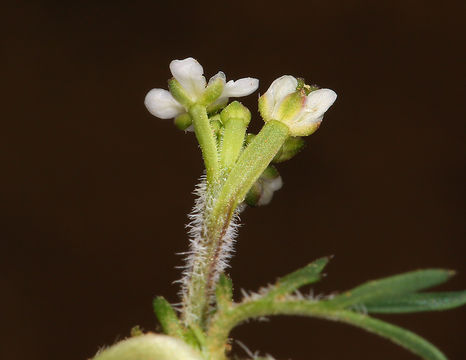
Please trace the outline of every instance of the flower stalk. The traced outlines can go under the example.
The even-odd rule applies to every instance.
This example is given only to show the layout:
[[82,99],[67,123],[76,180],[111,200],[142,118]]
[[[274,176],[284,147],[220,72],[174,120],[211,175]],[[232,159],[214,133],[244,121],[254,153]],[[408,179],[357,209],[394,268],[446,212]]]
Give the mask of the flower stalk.
[[219,174],[219,166],[217,145],[214,134],[210,125],[205,106],[196,104],[189,109],[189,113],[192,117],[195,134],[201,148],[206,170],[207,183],[210,184],[214,183],[217,179]]

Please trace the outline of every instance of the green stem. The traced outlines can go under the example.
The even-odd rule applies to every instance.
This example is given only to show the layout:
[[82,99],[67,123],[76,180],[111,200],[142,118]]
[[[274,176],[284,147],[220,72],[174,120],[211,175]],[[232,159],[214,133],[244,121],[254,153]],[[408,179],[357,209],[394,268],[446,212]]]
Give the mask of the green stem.
[[[269,164],[281,147],[288,136],[289,131],[287,126],[277,121],[271,121],[265,125],[261,131],[242,153],[216,196],[212,193],[208,196],[215,196],[213,203],[212,210],[206,210],[205,216],[205,231],[201,236],[205,252],[197,255],[194,261],[192,274],[188,285],[188,293],[184,303],[183,317],[187,323],[195,323],[202,327],[208,322],[209,305],[215,290],[215,280],[222,269],[220,264],[223,259],[224,244],[233,214],[238,205],[244,198],[247,192]],[[190,112],[195,113],[196,108],[194,106]]]
[[265,125],[260,132],[251,142],[243,152],[232,169],[218,197],[212,213],[212,220],[221,219],[226,209],[231,209],[230,216],[239,203],[243,201],[248,191],[270,163],[282,146],[289,135],[289,128],[284,124],[280,122],[272,120]]
[[193,120],[194,130],[201,149],[206,169],[207,183],[212,184],[217,180],[219,172],[219,165],[217,147],[215,137],[208,118],[205,106],[195,104],[188,110]]
[[234,327],[248,319],[266,316],[281,315],[285,315],[308,316],[346,323],[387,338],[397,344],[402,346],[425,359],[440,360],[446,360],[446,357],[434,346],[419,336],[409,331],[377,319],[372,318],[366,315],[347,310],[332,309],[318,302],[313,302],[301,300],[277,301],[267,301],[259,300],[246,302],[233,306],[226,311],[217,313],[212,320],[207,335],[207,348],[212,360],[222,360],[227,359],[224,353],[229,334]]

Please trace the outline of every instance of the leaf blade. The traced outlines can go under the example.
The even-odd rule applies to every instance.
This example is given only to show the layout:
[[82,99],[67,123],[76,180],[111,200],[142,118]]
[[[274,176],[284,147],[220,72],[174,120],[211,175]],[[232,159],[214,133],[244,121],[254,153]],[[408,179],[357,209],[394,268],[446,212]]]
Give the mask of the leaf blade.
[[411,293],[440,284],[448,280],[454,273],[453,271],[441,269],[427,269],[414,271],[376,280],[372,280],[343,293],[327,301],[327,305],[340,308],[345,308],[354,305],[363,304],[380,299],[392,297],[401,294]]
[[293,272],[278,279],[275,285],[274,284],[267,294],[267,298],[272,298],[289,294],[303,286],[314,283],[318,281],[322,278],[321,273],[324,268],[327,264],[329,260],[329,257],[322,257],[303,267]]
[[419,293],[409,294],[397,297],[366,303],[364,306],[368,313],[378,313],[382,314],[395,313],[408,313],[428,311],[439,311],[451,309],[466,304],[466,291],[453,291],[451,292],[441,292]]
[[153,308],[157,318],[161,325],[164,333],[168,335],[173,336],[180,338],[184,338],[184,331],[180,323],[177,315],[175,311],[170,304],[164,297],[158,296],[153,301]]
[[425,339],[410,331],[384,321],[350,311],[341,311],[336,319],[337,320],[350,324],[385,338],[401,346],[426,360],[447,360],[446,356],[435,346]]

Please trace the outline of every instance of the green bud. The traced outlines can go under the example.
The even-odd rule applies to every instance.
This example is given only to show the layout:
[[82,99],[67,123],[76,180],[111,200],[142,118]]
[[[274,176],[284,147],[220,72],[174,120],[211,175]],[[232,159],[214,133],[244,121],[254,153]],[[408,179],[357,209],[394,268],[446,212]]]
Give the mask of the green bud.
[[173,78],[168,81],[168,87],[170,92],[175,99],[182,105],[187,109],[189,109],[189,107],[193,105],[193,101],[186,91],[181,85],[175,78]]
[[211,80],[205,90],[198,102],[199,103],[204,105],[207,106],[214,103],[220,96],[222,93],[224,88],[225,82],[224,78],[223,78],[219,76],[214,79],[211,79]]
[[244,126],[248,125],[251,119],[251,114],[248,108],[243,105],[237,101],[231,103],[225,108],[224,108],[220,115],[223,123],[226,124],[233,120],[237,121],[241,120],[243,122]]
[[304,148],[305,142],[303,138],[299,137],[289,137],[285,142],[273,160],[274,163],[278,163],[286,161],[292,158],[300,152]]
[[175,126],[179,129],[184,131],[192,125],[192,119],[189,113],[183,113],[175,118],[174,121]]

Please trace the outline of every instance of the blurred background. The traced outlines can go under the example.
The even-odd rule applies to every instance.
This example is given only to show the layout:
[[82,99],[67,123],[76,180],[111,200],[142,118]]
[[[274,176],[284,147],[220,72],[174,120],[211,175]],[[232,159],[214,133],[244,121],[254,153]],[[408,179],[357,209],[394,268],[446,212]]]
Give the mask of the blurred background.
[[[2,12],[2,94],[0,242],[1,333],[0,359],[53,359],[82,360],[92,357],[99,347],[127,336],[134,324],[151,331],[158,327],[150,305],[154,295],[163,295],[173,302],[177,302],[180,256],[174,254],[188,249],[184,226],[194,199],[191,193],[203,169],[194,135],[177,130],[170,121],[153,118],[142,105],[146,92],[155,87],[165,88],[170,60],[193,56],[202,64],[208,77],[223,69],[229,79],[251,76],[259,78],[261,94],[278,75],[291,74],[336,91],[339,96],[317,133],[308,138],[308,147],[293,160],[278,166],[285,184],[268,207],[245,210],[231,273],[239,299],[241,288],[253,290],[323,255],[335,255],[327,269],[327,278],[313,288],[317,294],[344,290],[367,280],[419,268],[440,267],[456,269],[460,273],[440,290],[465,288],[465,141],[463,27],[464,3],[459,1],[296,1],[292,2],[250,1],[197,2],[165,1],[5,1]],[[412,355],[387,341],[345,325],[304,318],[274,318],[267,322],[251,322],[236,329],[232,335],[254,350],[273,354],[278,359],[417,359]],[[453,359],[466,358],[464,342],[466,311],[462,309],[447,312],[385,317],[426,337]],[[242,100],[253,112],[252,130],[260,129],[256,95]],[[237,355],[245,353],[235,344]]]

